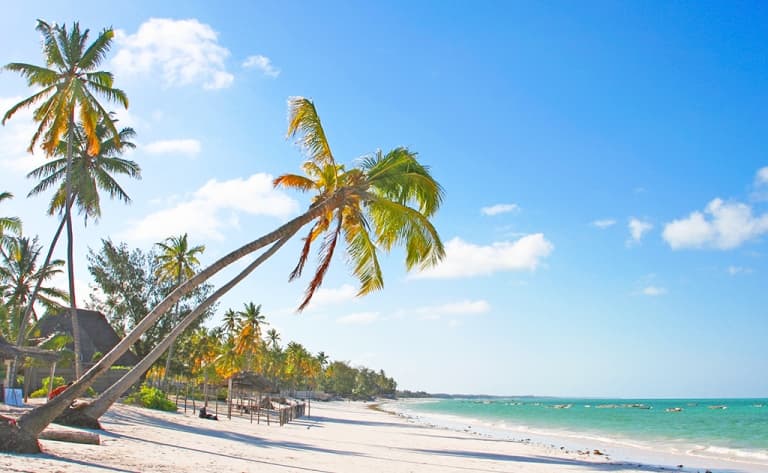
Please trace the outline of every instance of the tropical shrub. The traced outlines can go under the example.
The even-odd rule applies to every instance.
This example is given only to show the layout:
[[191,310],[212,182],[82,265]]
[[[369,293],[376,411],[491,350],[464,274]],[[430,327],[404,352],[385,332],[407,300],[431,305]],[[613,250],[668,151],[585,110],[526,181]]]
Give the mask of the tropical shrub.
[[151,409],[174,412],[177,410],[177,406],[173,401],[169,400],[165,392],[157,388],[143,384],[138,391],[132,393],[126,397],[126,402],[132,404]]

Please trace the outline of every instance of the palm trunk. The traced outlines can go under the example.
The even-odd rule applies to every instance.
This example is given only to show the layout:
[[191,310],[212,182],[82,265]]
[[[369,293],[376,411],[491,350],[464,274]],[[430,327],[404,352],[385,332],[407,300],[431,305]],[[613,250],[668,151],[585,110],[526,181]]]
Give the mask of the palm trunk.
[[[167,390],[167,382],[170,371],[172,358],[174,349],[174,342],[172,341],[168,349],[165,367],[165,370],[163,374],[163,390]],[[179,314],[179,302],[177,302],[174,307],[174,313],[177,318]],[[177,287],[180,285],[182,280],[181,275],[181,269],[177,278]]]
[[[73,246],[74,240],[72,225],[71,208],[69,205],[65,205],[65,215],[67,231],[67,263],[69,284],[70,306],[70,314],[73,334],[75,379],[78,379],[82,373],[81,362],[81,344],[76,300],[74,274]],[[66,178],[66,184],[65,203],[69,203],[72,193],[71,171],[73,158],[74,118],[74,108],[70,114],[67,147]]]
[[308,211],[267,234],[242,246],[221,258],[185,282],[172,292],[151,311],[111,350],[66,390],[51,401],[22,415],[17,422],[20,431],[19,436],[36,436],[67,408],[75,399],[83,395],[97,377],[107,370],[166,312],[183,296],[231,264],[245,256],[285,237],[293,235],[306,224],[327,212],[340,206],[354,190],[345,188],[336,192],[325,200],[311,206]]
[[[39,291],[43,282],[43,278],[39,278],[36,283],[28,304],[20,321],[18,329],[19,330],[16,342],[16,347],[21,349],[26,339],[26,327],[33,312],[33,308]],[[66,218],[62,218],[61,221],[53,238],[44,262],[42,268],[47,268],[52,258],[53,252],[66,222]],[[15,373],[18,368],[18,356],[14,356],[11,371],[11,373]],[[15,375],[11,378],[10,387],[13,388],[15,384]],[[71,199],[68,205],[71,207],[72,203]]]
[[156,361],[168,347],[172,345],[179,335],[185,330],[214,303],[271,256],[281,247],[285,244],[292,235],[288,235],[277,242],[236,276],[211,295],[189,314],[151,351],[135,366],[120,379],[105,391],[85,410],[85,414],[95,419],[101,417],[122,394],[137,382],[141,377]]

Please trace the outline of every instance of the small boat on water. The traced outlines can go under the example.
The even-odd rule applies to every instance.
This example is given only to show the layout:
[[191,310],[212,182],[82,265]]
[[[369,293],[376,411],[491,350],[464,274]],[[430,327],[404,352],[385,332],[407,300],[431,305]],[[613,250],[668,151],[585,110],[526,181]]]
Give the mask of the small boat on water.
[[664,410],[667,412],[682,412],[683,410],[683,408],[679,407],[674,407],[672,408],[668,408]]
[[559,404],[551,406],[554,407],[556,409],[568,409],[572,407],[572,404]]
[[752,407],[760,408],[765,407],[765,404],[753,404]]
[[712,405],[707,407],[710,409],[718,409],[722,410],[727,409],[727,406],[721,405]]

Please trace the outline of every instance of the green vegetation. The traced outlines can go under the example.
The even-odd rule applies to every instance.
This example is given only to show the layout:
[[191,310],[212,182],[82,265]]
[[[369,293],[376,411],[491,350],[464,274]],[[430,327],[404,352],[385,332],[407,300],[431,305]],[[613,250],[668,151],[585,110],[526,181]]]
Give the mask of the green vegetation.
[[126,397],[126,401],[127,403],[136,405],[151,409],[175,412],[177,409],[176,405],[173,401],[169,400],[166,394],[161,390],[144,384],[138,390]]

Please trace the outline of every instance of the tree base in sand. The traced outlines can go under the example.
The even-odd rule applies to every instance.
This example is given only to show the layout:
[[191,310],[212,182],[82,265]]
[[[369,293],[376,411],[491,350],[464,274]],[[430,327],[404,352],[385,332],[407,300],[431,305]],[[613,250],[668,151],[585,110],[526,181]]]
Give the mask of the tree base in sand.
[[21,453],[40,453],[40,446],[36,437],[28,434],[19,428],[15,420],[4,416],[0,416],[0,451],[4,452]]
[[101,430],[102,428],[98,420],[86,414],[85,409],[90,406],[89,402],[79,401],[69,407],[53,421],[54,423],[67,426]]

